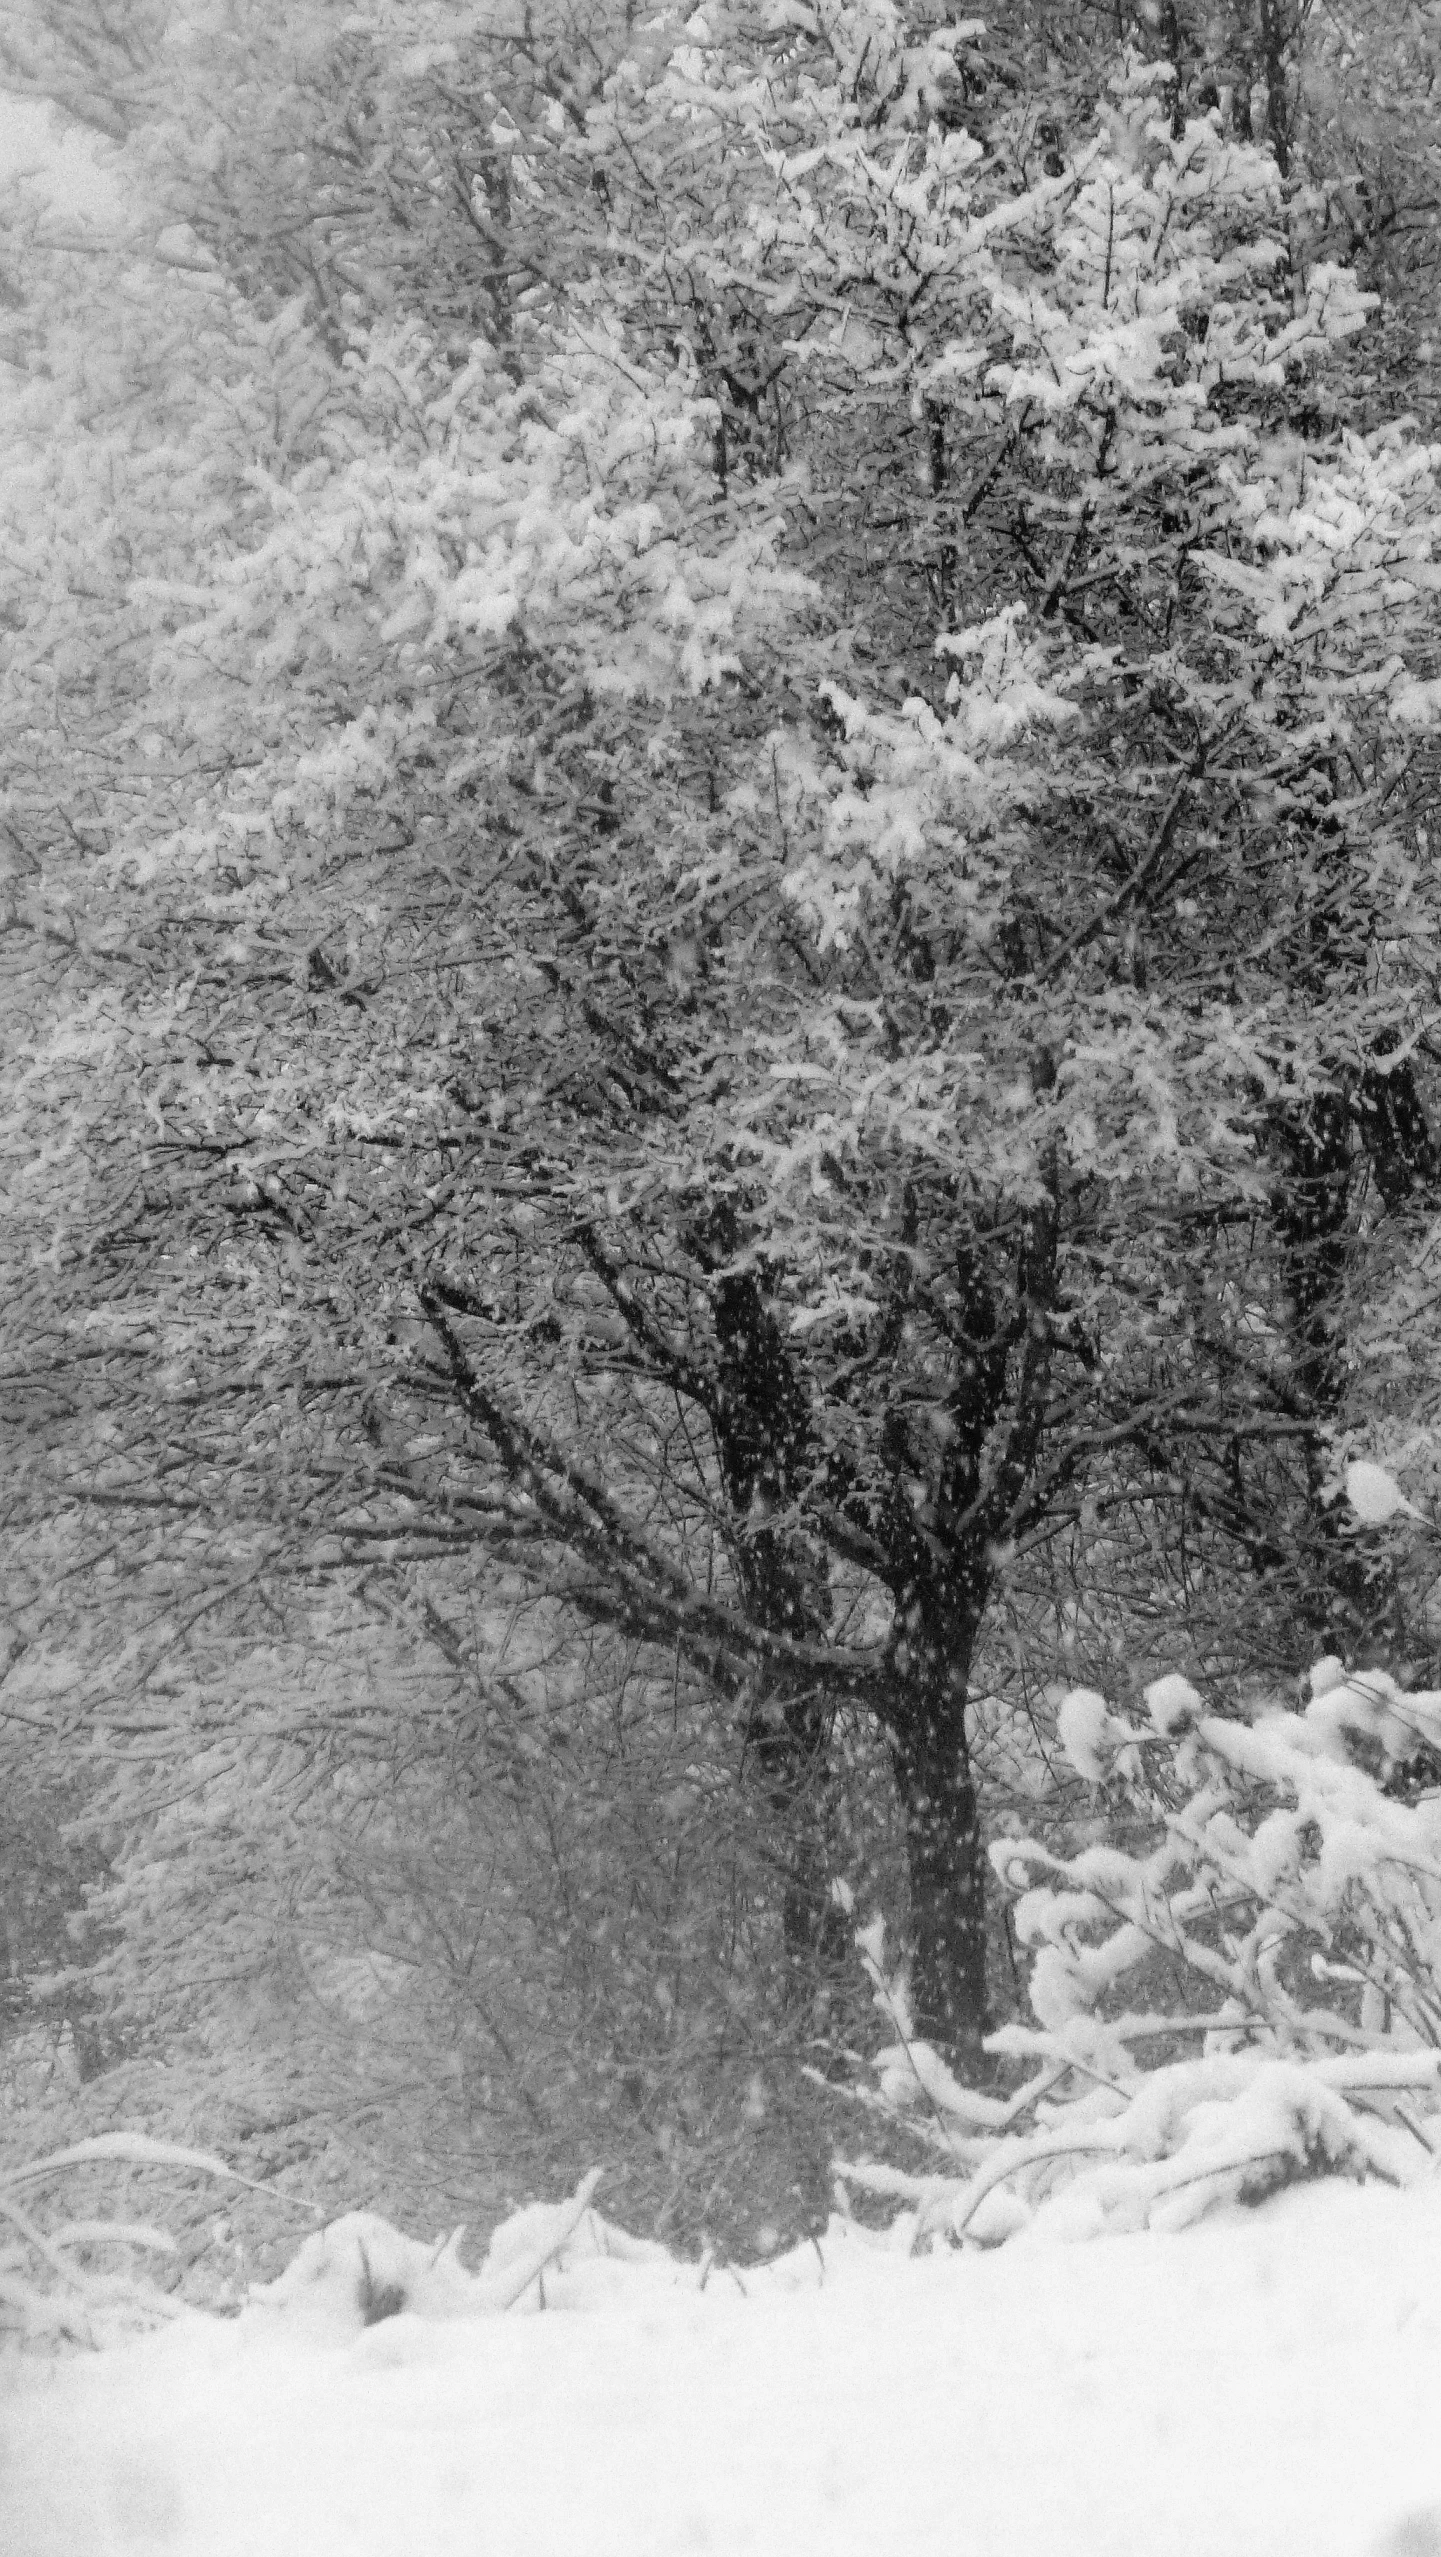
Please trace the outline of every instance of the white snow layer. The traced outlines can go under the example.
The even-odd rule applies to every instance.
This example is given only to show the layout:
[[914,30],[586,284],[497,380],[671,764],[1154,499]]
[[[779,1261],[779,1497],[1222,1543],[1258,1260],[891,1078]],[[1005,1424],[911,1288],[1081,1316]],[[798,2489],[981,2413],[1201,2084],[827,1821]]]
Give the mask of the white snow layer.
[[1347,1501],[1355,1515],[1365,1524],[1383,1525],[1399,1514],[1421,1520],[1424,1514],[1405,1497],[1391,1475],[1381,1466],[1366,1460],[1355,1460],[1345,1468],[1344,1485]]
[[[478,2279],[366,2217],[340,2224],[232,2322],[187,2315],[159,2332],[92,2356],[0,2362],[0,2545],[13,2557],[661,2557],[883,2557],[891,2549],[970,2557],[1436,2557],[1441,2528],[1441,2182],[1403,2192],[1330,2183],[1302,2186],[1189,2231],[917,2256],[834,2221],[828,2238],[758,2272],[674,2265],[649,2248],[617,2254],[594,2212],[543,2276],[549,2314],[466,2313],[465,2283],[484,2293],[503,2269],[492,2260]],[[422,2307],[361,2326],[361,2248],[373,2315],[377,2285],[409,2288]],[[546,2252],[550,2222],[512,2235],[512,2264]]]

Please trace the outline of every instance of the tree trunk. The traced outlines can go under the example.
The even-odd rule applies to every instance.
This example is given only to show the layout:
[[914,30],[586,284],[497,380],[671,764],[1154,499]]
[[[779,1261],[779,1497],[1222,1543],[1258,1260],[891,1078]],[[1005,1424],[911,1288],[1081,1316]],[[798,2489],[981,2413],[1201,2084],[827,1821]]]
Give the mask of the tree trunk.
[[[1356,1098],[1356,1118],[1375,1182],[1387,1211],[1394,1214],[1413,1204],[1434,1207],[1441,1170],[1441,1151],[1433,1137],[1412,1060],[1407,1058],[1388,1073],[1379,1063],[1363,1073]],[[1383,1058],[1395,1049],[1395,1033],[1388,1033],[1378,1040],[1376,1054]]]
[[1260,0],[1259,12],[1262,62],[1267,94],[1267,127],[1277,165],[1283,179],[1290,173],[1290,112],[1287,88],[1287,57],[1291,32],[1284,18],[1280,0]]
[[1294,1375],[1313,1408],[1330,1413],[1337,1407],[1344,1389],[1344,1348],[1336,1325],[1348,1254],[1348,1218],[1353,1174],[1351,1112],[1342,1093],[1318,1093],[1305,1108],[1276,1121],[1284,1168],[1275,1208],[1285,1279],[1292,1302],[1295,1334]]
[[[735,1527],[734,1557],[747,1615],[756,1623],[789,1637],[818,1636],[829,1621],[831,1603],[825,1556],[792,1526],[780,1532],[762,1521],[791,1512],[813,1446],[809,1398],[784,1337],[753,1276],[729,1275],[718,1280],[711,1295],[718,1350],[718,1390],[711,1417],[718,1460]],[[779,1699],[762,1690],[754,1695],[744,1735],[776,1813],[786,1850],[783,1927],[789,1994],[810,1994],[818,1987],[818,1967],[850,1951],[845,1922],[828,1897],[833,1868],[830,1834],[829,1718],[814,1695]]]
[[774,1699],[752,1710],[745,1735],[776,1816],[783,1845],[785,1877],[782,1916],[788,1995],[816,1995],[826,1967],[851,1959],[849,1929],[842,1912],[832,1903],[830,1886],[838,1862],[832,1839],[833,1794],[827,1721],[811,1699],[793,1700],[780,1711]]
[[[1350,1217],[1354,1171],[1352,1106],[1340,1091],[1318,1094],[1303,1111],[1278,1124],[1286,1164],[1275,1213],[1293,1325],[1293,1376],[1307,1406],[1323,1426],[1342,1418],[1349,1384],[1341,1319],[1351,1242]],[[1307,1454],[1313,1509],[1309,1580],[1298,1595],[1298,1642],[1353,1653],[1378,1641],[1394,1649],[1399,1641],[1396,1575],[1385,1544],[1353,1537],[1344,1507],[1321,1502],[1322,1463],[1318,1446]],[[1355,1119],[1379,1148],[1402,1133],[1419,1150],[1426,1127],[1383,1114],[1386,1103],[1399,1110],[1406,1093],[1372,1095],[1367,1110],[1364,1085]],[[1399,1156],[1386,1175],[1403,1169]]]
[[921,1696],[906,1695],[888,1731],[892,1764],[904,1817],[909,1881],[913,2011],[919,2036],[960,2062],[975,2065],[988,2024],[983,1839],[965,1732],[965,1687],[948,1678],[928,1678]]

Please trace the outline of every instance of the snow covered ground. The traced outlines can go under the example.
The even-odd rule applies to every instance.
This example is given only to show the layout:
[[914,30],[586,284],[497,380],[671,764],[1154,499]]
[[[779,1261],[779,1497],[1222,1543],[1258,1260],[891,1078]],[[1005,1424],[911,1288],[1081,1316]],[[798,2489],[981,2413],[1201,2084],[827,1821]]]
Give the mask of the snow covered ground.
[[881,2557],[890,2550],[991,2557],[1435,2557],[1441,2552],[1441,2183],[1404,2193],[1332,2183],[1302,2187],[1176,2235],[1111,2236],[1073,2245],[1022,2237],[998,2250],[910,2258],[835,2224],[827,2243],[743,2276],[604,2259],[549,2269],[543,2315],[534,2283],[517,2309],[482,2315],[456,2270],[442,2265],[420,2308],[363,2328],[348,2278],[293,2279],[230,2322],[195,2317],[93,2356],[0,2362],[0,2545],[13,2557],[536,2557]]

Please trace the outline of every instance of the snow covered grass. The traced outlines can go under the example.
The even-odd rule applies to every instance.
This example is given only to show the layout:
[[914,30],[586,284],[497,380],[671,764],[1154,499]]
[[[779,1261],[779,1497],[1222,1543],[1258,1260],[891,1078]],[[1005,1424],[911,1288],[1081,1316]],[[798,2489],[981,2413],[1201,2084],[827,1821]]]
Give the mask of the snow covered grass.
[[[369,2221],[342,2222],[230,2322],[184,2312],[163,2330],[96,2355],[10,2363],[0,2411],[0,2501],[10,2557],[474,2557],[681,2557],[863,2557],[896,2548],[1007,2557],[1422,2557],[1441,2548],[1441,2184],[1398,2191],[1324,2180],[1176,2234],[1141,2232],[1068,2245],[1026,2233],[996,2251],[919,2255],[836,2220],[822,2242],[739,2276],[616,2242],[581,2198],[501,2230],[479,2278]],[[549,2272],[498,2315],[499,2293],[549,2248]],[[384,2291],[407,2288],[414,2305],[366,2326]]]

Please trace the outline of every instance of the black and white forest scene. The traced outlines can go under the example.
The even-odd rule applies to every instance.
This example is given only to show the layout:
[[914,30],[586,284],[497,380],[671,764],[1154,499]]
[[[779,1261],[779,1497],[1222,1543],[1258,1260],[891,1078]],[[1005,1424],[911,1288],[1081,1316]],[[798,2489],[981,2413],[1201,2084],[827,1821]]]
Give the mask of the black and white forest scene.
[[25,2557],[1441,2557],[1441,0],[700,0],[4,0],[0,10],[0,2549]]

